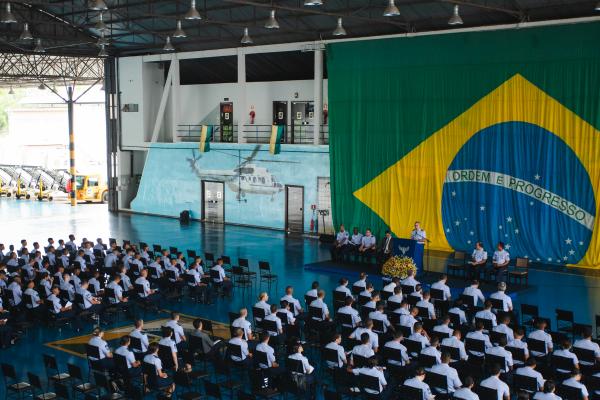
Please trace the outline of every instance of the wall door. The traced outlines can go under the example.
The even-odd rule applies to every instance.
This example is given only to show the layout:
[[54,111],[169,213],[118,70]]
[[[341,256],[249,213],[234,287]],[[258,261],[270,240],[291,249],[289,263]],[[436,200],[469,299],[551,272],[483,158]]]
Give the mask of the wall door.
[[224,223],[224,183],[216,181],[202,181],[202,193],[203,197],[202,208],[202,220],[209,222]]
[[300,186],[295,186],[285,185],[286,193],[286,206],[285,210],[286,220],[285,226],[287,231],[291,233],[304,233],[304,187]]

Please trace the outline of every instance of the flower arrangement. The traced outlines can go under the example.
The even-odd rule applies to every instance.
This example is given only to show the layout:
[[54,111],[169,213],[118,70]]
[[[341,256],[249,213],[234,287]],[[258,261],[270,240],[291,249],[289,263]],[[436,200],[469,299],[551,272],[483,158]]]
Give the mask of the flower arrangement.
[[387,260],[384,264],[382,268],[382,274],[392,277],[397,277],[401,279],[405,279],[408,275],[411,270],[416,274],[417,268],[412,258],[405,256],[393,256]]

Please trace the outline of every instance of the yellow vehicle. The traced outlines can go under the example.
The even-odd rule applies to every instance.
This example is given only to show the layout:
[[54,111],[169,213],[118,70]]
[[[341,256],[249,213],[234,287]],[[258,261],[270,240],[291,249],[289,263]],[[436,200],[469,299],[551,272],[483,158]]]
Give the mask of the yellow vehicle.
[[[22,183],[20,178],[18,178],[17,181],[16,187],[14,187],[12,193],[15,197],[15,198],[19,200],[24,197],[26,199],[30,199],[31,196],[29,192],[27,192],[26,187],[24,183]],[[7,196],[10,197],[10,195]]]
[[47,199],[48,201],[52,201],[53,200],[52,191],[50,190],[44,190],[43,182],[41,178],[40,179],[38,185],[38,190],[36,194],[36,198],[40,201],[44,201],[42,200]]
[[106,203],[108,200],[108,188],[102,176],[97,174],[91,174],[87,175],[79,174],[75,176],[76,196],[77,201],[96,202]]
[[4,184],[1,178],[0,179],[0,196],[5,196],[10,197],[11,193],[10,192],[10,188]]

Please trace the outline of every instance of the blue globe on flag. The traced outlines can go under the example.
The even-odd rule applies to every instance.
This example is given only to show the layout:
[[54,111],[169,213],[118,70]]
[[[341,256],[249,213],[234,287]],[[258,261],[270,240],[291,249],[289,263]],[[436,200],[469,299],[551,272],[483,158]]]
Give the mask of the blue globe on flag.
[[511,257],[526,257],[533,261],[548,263],[575,264],[584,256],[590,241],[595,217],[595,198],[588,173],[570,147],[554,134],[536,125],[522,122],[507,122],[494,125],[480,131],[464,144],[453,160],[447,172],[442,195],[442,217],[445,234],[450,245],[456,250],[470,250],[478,240],[482,242],[490,257],[498,242],[504,242]]

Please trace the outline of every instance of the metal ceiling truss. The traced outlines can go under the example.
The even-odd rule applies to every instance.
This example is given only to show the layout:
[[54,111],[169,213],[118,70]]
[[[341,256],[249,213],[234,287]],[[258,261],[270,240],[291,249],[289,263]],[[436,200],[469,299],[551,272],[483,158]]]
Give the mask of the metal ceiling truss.
[[[452,0],[395,0],[402,14],[394,18],[381,15],[389,0],[324,0],[324,5],[319,7],[306,7],[303,0],[197,0],[196,5],[203,18],[200,22],[181,20],[188,37],[172,39],[177,50],[200,50],[238,46],[244,28],[248,27],[255,44],[267,44],[317,40],[330,37],[337,18],[342,18],[349,36],[360,37],[448,29],[448,19],[454,6],[460,6],[466,27],[516,23],[525,21],[596,16],[595,8],[596,0]],[[97,41],[101,34],[95,27],[101,13],[88,9],[88,0],[28,0],[10,2],[19,24],[0,24],[0,51],[28,53],[32,51],[33,43],[19,41],[23,21],[27,22],[34,37],[41,38],[49,53],[73,56],[94,56],[98,54]],[[174,31],[177,19],[181,19],[190,6],[190,0],[104,0],[109,9],[103,13],[103,21],[109,27],[104,36],[110,40],[109,53],[116,56],[156,53],[161,52],[166,38]],[[281,29],[268,31],[263,26],[270,10],[275,10]],[[0,11],[5,8],[5,0],[0,0]]]

